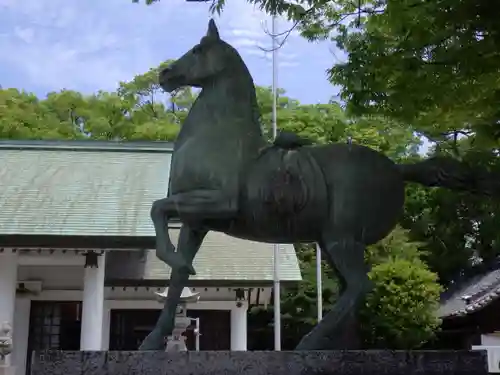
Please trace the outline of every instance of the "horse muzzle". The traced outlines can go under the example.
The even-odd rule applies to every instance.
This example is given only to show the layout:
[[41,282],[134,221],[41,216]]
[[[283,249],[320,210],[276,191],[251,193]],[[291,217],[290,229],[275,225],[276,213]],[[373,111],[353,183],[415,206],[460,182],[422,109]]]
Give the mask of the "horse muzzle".
[[186,85],[185,82],[185,76],[181,74],[177,74],[170,68],[165,68],[160,72],[159,77],[159,83],[163,90],[169,93],[181,87]]

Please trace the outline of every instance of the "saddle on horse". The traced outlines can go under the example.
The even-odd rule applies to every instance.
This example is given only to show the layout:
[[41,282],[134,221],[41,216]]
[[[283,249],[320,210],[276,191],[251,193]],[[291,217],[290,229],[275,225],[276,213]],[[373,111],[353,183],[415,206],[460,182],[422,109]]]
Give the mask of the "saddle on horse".
[[304,146],[311,145],[313,142],[309,139],[301,137],[295,133],[288,131],[280,131],[273,143],[273,146],[284,149],[293,150]]

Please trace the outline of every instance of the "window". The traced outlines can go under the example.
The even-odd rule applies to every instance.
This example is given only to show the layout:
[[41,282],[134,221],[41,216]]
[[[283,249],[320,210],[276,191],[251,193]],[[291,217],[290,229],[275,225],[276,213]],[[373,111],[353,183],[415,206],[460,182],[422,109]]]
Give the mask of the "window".
[[[161,310],[137,309],[117,309],[111,311],[110,334],[110,343],[109,350],[136,350],[140,344],[151,331],[154,327],[159,316]],[[187,310],[187,316],[191,318],[199,318],[201,335],[200,338],[200,350],[230,350],[230,312],[219,310]],[[192,330],[188,329],[185,334],[187,337],[186,344],[189,350],[195,350],[195,339]]]
[[[32,300],[30,316],[30,324],[28,344],[28,359],[31,358],[32,351],[37,350],[80,350],[81,320],[81,302],[33,301]],[[28,360],[27,367],[27,374],[30,374],[30,361]]]

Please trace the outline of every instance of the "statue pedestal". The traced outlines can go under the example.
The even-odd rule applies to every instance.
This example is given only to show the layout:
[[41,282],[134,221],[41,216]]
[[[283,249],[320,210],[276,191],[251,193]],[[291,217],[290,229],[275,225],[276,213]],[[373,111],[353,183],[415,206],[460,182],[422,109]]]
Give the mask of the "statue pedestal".
[[479,351],[385,351],[313,351],[279,352],[272,351],[264,352],[249,351],[245,352],[208,352],[204,351],[194,352],[135,351],[129,352],[34,352],[31,375],[119,375],[142,374],[197,375],[211,375],[215,374],[236,375],[401,375],[488,375],[486,352]]

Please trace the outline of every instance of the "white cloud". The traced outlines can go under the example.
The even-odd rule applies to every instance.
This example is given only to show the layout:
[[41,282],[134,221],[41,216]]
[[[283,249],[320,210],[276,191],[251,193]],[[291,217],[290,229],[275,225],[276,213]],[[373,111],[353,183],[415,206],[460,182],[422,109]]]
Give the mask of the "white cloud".
[[[209,4],[182,0],[163,0],[152,6],[142,4],[132,4],[132,0],[0,0],[0,81],[31,91],[35,87],[44,92],[66,88],[88,92],[114,89],[119,81],[128,80],[167,59],[178,57],[195,44],[206,31],[208,20],[211,16],[208,11]],[[266,31],[270,23],[270,18],[244,0],[230,1],[220,17],[215,17],[222,37],[238,49],[259,84],[269,85],[270,74],[269,63],[272,54],[262,50],[271,48],[271,38]],[[319,61],[328,61],[332,56],[325,47],[322,56],[312,57],[319,54],[319,49],[309,44],[296,35],[291,35],[278,54],[279,67],[291,72],[298,66],[315,64]],[[323,62],[316,74],[328,88],[323,72],[329,63]],[[278,20],[279,31],[286,30],[291,25],[283,20]],[[290,74],[293,80],[305,79],[301,74]],[[298,94],[304,94],[301,88]]]
[[[220,20],[222,28],[228,29],[227,41],[234,46],[239,49],[242,55],[260,57],[267,59],[272,55],[264,50],[272,50],[271,21],[271,17],[263,12],[255,6],[245,1],[234,1],[228,3]],[[292,64],[297,55],[285,52],[298,41],[298,34],[291,35],[284,46],[280,48],[281,58],[287,60],[288,64]],[[291,28],[293,24],[282,18],[277,18],[276,26],[278,33]]]
[[295,67],[299,66],[299,63],[295,61],[283,61],[278,63],[278,66],[282,68],[288,68]]
[[257,40],[249,38],[240,38],[236,39],[232,42],[231,43],[235,48],[244,47],[258,47],[258,44]]
[[177,7],[182,0],[168,0],[159,5],[154,9],[122,0],[107,0],[105,4],[94,1],[84,2],[76,0],[26,0],[20,1],[0,0],[0,14],[15,25],[13,32],[5,33],[0,37],[1,60],[22,69],[38,85],[45,86],[55,89],[64,87],[89,89],[99,87],[103,89],[113,89],[120,80],[129,79],[159,62],[147,41],[152,34],[158,39],[158,31],[182,11]]
[[229,32],[233,35],[237,37],[244,37],[259,38],[261,37],[261,33],[254,31],[250,30],[238,29],[233,29]]
[[33,29],[31,28],[27,28],[15,27],[14,31],[14,35],[18,38],[23,42],[29,44],[33,42],[34,34],[35,34]]

